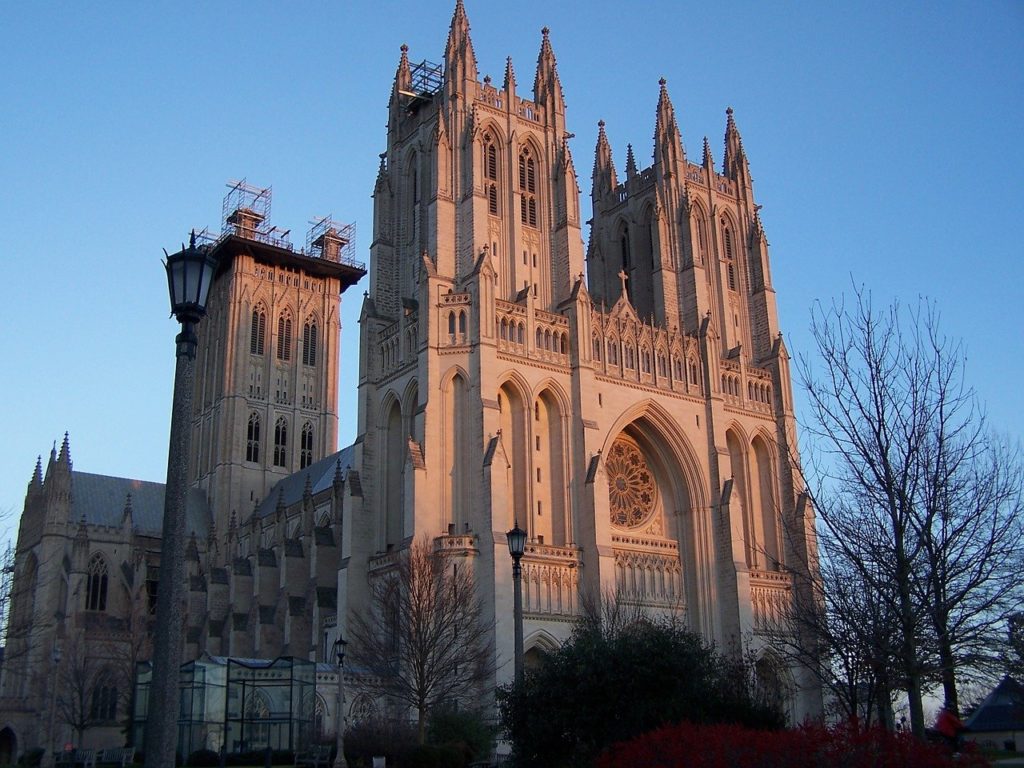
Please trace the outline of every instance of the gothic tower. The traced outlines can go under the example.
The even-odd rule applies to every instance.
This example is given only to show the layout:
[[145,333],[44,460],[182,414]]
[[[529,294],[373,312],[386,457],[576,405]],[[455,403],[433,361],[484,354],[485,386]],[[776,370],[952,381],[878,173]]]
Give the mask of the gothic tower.
[[[353,228],[325,218],[315,222],[303,250],[292,248],[287,232],[270,225],[270,191],[239,182],[232,185],[224,203],[224,231],[212,246],[220,261],[211,290],[207,315],[199,327],[190,473],[193,481],[205,491],[215,519],[209,540],[216,542],[226,538],[231,520],[245,521],[276,482],[337,450],[340,295],[365,274],[348,253]],[[231,553],[210,554],[217,565],[226,562]]]
[[362,308],[358,432],[354,461],[362,481],[361,513],[346,518],[339,587],[347,598],[349,615],[364,608],[370,582],[392,566],[394,553],[421,536],[471,562],[495,628],[500,679],[511,676],[511,576],[504,532],[518,522],[530,535],[523,566],[527,649],[550,647],[564,639],[582,595],[609,592],[651,611],[680,612],[694,629],[723,645],[751,647],[784,685],[794,718],[820,710],[820,691],[802,669],[784,670],[763,643],[763,633],[797,588],[788,571],[813,555],[813,535],[793,470],[795,435],[787,354],[778,330],[766,242],[739,133],[728,112],[724,172],[716,172],[707,147],[701,165],[687,161],[675,112],[663,80],[656,108],[653,165],[639,170],[630,147],[624,181],[618,179],[603,123],[600,127],[593,173],[593,216],[585,280],[578,183],[568,143],[564,100],[549,32],[543,29],[531,99],[520,92],[510,59],[500,87],[480,76],[465,9],[457,0],[442,64],[412,64],[403,45],[390,96],[387,140],[376,182],[370,289]]

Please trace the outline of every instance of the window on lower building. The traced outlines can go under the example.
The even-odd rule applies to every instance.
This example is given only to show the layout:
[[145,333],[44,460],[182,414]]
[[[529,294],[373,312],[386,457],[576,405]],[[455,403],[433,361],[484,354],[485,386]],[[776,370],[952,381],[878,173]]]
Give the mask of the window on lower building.
[[106,561],[101,554],[97,553],[91,558],[88,568],[88,575],[86,605],[86,610],[99,611],[105,611],[106,607],[108,580],[108,569]]

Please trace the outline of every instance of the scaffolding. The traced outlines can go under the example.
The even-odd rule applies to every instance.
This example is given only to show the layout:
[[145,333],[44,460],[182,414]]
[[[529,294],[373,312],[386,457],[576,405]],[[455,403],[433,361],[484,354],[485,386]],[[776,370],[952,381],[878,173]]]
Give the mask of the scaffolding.
[[357,263],[355,259],[355,224],[338,222],[328,215],[310,220],[311,227],[307,235],[304,253],[313,258],[319,258],[350,266],[362,268],[361,264]]
[[413,92],[418,96],[425,97],[431,97],[440,91],[443,81],[443,66],[425,60],[411,67],[411,84]]
[[234,234],[289,250],[294,250],[289,238],[290,230],[282,230],[270,224],[272,193],[272,187],[262,188],[248,184],[244,178],[238,181],[227,182],[228,192],[224,198],[222,209],[222,235]]

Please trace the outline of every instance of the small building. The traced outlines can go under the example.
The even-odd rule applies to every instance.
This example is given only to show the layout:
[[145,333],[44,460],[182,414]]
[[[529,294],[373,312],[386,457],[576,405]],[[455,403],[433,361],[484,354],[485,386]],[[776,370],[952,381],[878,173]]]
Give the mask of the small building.
[[[273,751],[298,751],[335,737],[328,713],[333,713],[337,686],[337,667],[293,657],[270,659],[231,658],[204,653],[200,657],[181,666],[178,752],[184,758],[200,749],[227,754]],[[133,724],[136,744],[142,744],[152,672],[151,665],[147,662],[138,666]]]
[[1007,751],[1024,751],[1024,686],[1009,676],[1006,676],[967,720],[965,724],[966,738],[987,749],[1003,749]]

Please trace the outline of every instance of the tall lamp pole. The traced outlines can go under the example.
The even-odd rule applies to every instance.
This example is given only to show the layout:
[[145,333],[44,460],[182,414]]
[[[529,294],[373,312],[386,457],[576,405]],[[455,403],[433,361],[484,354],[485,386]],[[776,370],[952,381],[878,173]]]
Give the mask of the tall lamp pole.
[[333,768],[348,768],[344,755],[343,747],[344,731],[344,692],[343,665],[347,643],[340,633],[332,646],[338,662],[338,684],[336,728],[336,756]]
[[196,247],[193,231],[188,248],[168,256],[165,265],[170,295],[171,313],[181,323],[181,331],[176,338],[176,364],[173,394],[156,615],[152,681],[150,689],[145,730],[145,768],[174,768],[178,741],[179,693],[179,672],[184,619],[185,575],[184,567],[187,473],[197,340],[196,327],[205,313],[207,300],[217,264],[208,246]]
[[527,534],[515,521],[513,528],[506,533],[509,551],[513,561],[514,609],[514,656],[515,682],[517,686],[522,683],[524,672],[522,588],[521,586],[522,574],[520,561],[524,553]]

